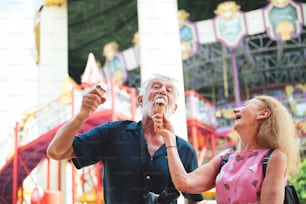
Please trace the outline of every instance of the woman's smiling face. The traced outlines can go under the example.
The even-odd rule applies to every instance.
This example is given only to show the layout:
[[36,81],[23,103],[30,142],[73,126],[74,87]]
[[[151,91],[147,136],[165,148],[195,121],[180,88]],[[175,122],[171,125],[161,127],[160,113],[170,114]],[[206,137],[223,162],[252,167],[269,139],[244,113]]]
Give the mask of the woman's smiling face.
[[256,99],[253,99],[246,101],[242,106],[238,107],[233,110],[235,117],[235,121],[234,126],[235,130],[239,129],[241,127],[245,127],[257,125],[259,121],[257,117],[260,112],[264,107],[263,103],[260,101]]

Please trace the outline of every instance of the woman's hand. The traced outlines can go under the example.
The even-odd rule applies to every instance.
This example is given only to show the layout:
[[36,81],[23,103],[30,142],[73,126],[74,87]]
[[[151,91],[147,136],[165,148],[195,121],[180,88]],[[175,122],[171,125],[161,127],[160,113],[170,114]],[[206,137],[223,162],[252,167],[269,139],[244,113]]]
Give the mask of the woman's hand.
[[164,138],[166,145],[176,145],[174,130],[174,129],[171,122],[170,121],[166,116],[164,113],[157,113],[154,109],[154,114],[152,117],[154,124],[154,131],[158,134],[164,137]]

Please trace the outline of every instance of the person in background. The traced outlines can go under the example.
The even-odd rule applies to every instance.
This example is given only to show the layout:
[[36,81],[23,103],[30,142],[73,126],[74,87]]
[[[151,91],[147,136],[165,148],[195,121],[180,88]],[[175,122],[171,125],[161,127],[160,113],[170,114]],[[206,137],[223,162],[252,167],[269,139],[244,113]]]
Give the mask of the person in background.
[[[292,118],[285,106],[281,104],[278,100],[270,96],[260,95],[253,98],[234,110],[235,119],[234,128],[239,135],[239,139],[236,151],[229,149],[224,151],[216,155],[212,159],[195,170],[191,172],[185,171],[179,157],[177,149],[177,145],[172,126],[168,119],[167,115],[156,113],[153,117],[155,132],[163,136],[167,148],[168,160],[171,176],[176,189],[189,193],[197,193],[204,192],[214,187],[216,188],[216,203],[283,203],[284,199],[284,187],[288,177],[292,177],[297,173],[300,161],[299,148],[295,126]],[[274,149],[268,161],[265,177],[263,174],[262,165],[262,160],[270,149]],[[221,161],[224,156],[230,154],[228,161],[220,169]]]
[[[167,156],[167,152],[163,137],[154,131],[154,126],[152,118],[153,114],[161,109],[168,118],[177,110],[178,87],[177,89],[176,81],[169,77],[161,75],[156,75],[144,82],[137,98],[138,104],[142,111],[142,120],[137,122],[125,120],[109,122],[98,126],[84,133],[78,135],[79,130],[90,116],[94,113],[98,106],[102,104],[107,100],[103,94],[104,90],[99,86],[95,87],[83,96],[81,108],[78,114],[60,128],[49,145],[47,151],[47,155],[51,158],[56,160],[71,159],[77,169],[103,161],[103,178],[104,200],[106,204],[133,204],[158,203],[175,203],[180,193],[173,186],[168,166]],[[175,135],[176,146],[177,145],[179,158],[181,159],[184,171],[189,172],[198,167],[196,153],[190,143]],[[186,202],[193,203],[203,200],[202,194],[190,194],[182,192]],[[156,202],[149,202],[150,199]]]

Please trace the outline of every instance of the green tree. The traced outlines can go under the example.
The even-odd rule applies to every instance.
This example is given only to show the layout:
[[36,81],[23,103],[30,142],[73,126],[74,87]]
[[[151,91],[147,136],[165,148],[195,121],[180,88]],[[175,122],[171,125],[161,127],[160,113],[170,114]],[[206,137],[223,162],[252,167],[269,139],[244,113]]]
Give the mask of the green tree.
[[301,203],[306,203],[306,160],[305,158],[301,164],[298,175],[295,178],[290,180],[290,181],[295,187]]

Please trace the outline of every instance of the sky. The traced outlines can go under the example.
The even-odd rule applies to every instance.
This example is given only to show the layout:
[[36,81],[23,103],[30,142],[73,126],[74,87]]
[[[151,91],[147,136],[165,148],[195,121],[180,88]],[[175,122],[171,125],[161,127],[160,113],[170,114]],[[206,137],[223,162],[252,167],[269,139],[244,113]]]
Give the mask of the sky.
[[17,121],[19,121],[22,116],[24,111],[28,110],[37,104],[38,82],[38,72],[39,70],[35,62],[35,57],[36,53],[33,30],[34,26],[35,5],[38,1],[2,0],[0,3],[0,80],[0,91],[1,95],[0,104],[0,141],[11,133]]

